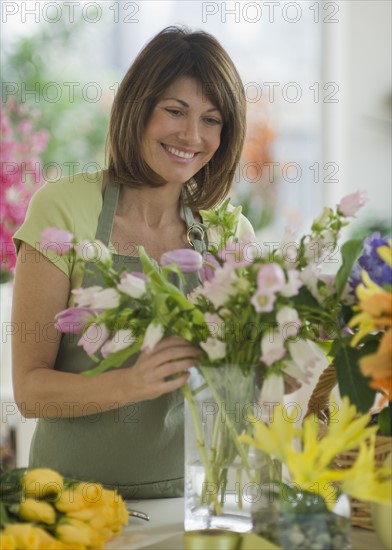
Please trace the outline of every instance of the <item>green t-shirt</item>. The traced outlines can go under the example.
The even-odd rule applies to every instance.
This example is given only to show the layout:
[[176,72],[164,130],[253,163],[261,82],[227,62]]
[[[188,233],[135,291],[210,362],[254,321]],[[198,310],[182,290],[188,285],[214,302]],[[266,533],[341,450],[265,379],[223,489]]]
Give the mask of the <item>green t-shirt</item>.
[[[41,252],[69,277],[71,289],[75,289],[81,286],[83,278],[83,266],[78,262],[74,262],[71,255],[66,254],[62,256],[56,252],[40,247],[41,232],[49,227],[53,227],[71,232],[78,242],[85,241],[91,241],[95,239],[99,215],[103,205],[102,189],[103,171],[87,173],[78,173],[71,178],[65,177],[53,182],[48,182],[35,193],[29,205],[24,223],[17,231],[14,236],[14,242],[17,252],[22,241],[30,245]],[[238,224],[236,237],[241,239],[248,235],[254,235],[253,228],[245,216],[241,215]]]

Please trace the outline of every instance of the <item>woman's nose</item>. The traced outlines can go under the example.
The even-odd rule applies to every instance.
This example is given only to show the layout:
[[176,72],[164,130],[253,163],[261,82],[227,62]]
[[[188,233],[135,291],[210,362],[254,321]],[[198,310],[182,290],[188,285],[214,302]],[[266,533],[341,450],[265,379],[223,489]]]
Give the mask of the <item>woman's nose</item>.
[[199,121],[195,118],[189,117],[185,119],[179,135],[179,137],[185,141],[190,144],[196,144],[200,142],[200,136]]

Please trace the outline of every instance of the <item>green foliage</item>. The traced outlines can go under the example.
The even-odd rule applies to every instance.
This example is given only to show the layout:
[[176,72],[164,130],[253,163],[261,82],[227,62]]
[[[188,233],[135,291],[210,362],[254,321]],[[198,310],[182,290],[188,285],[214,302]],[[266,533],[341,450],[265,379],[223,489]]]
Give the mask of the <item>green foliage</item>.
[[344,243],[341,250],[342,260],[342,264],[336,276],[335,282],[337,295],[339,298],[342,294],[349,278],[354,265],[359,256],[360,256],[363,245],[362,240],[351,240]]
[[[80,42],[83,29],[83,18],[70,25],[60,20],[55,24],[41,24],[37,33],[19,38],[3,51],[2,85],[8,84],[7,101],[14,101],[18,104],[22,103],[30,111],[39,110],[39,128],[49,130],[50,138],[47,149],[42,156],[44,178],[53,179],[82,171],[85,164],[96,162],[100,167],[104,167],[104,145],[109,113],[107,108],[102,108],[102,102],[89,102],[83,95],[83,87],[86,83],[83,74],[76,69],[67,53],[73,50],[73,43]],[[71,86],[65,86],[67,82],[76,84],[73,92]],[[78,163],[72,167],[63,163]],[[11,96],[12,86],[16,92]]]

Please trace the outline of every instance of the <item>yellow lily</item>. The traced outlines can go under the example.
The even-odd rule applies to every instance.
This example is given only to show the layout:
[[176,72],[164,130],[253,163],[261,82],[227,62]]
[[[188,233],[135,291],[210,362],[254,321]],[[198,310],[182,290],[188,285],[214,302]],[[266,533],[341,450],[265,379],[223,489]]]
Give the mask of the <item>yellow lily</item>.
[[273,421],[269,427],[267,425],[254,417],[250,416],[248,421],[253,424],[255,434],[254,439],[246,434],[239,436],[239,441],[246,444],[251,445],[278,459],[283,462],[285,455],[285,449],[286,445],[290,445],[296,434],[295,421],[295,411],[288,413],[280,403],[274,410],[274,416]]

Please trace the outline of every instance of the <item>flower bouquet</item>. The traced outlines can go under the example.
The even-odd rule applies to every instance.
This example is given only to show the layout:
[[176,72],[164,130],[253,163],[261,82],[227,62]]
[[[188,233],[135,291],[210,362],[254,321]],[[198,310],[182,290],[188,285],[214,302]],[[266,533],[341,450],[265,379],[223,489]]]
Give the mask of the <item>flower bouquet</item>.
[[[389,504],[392,488],[391,469],[376,466],[374,456],[375,427],[369,427],[370,415],[358,416],[356,409],[345,396],[339,408],[335,405],[327,433],[315,415],[309,416],[300,429],[295,427],[295,411],[287,412],[281,404],[275,408],[273,421],[269,426],[256,419],[250,419],[254,424],[254,438],[242,434],[239,439],[276,457],[285,465],[290,477],[287,483],[267,483],[261,486],[259,498],[253,509],[253,530],[285,549],[316,548],[330,548],[334,550],[350,549],[350,509],[345,495],[368,501]],[[358,447],[359,451],[355,463],[345,469],[338,468],[334,462],[335,456]]]
[[[316,367],[325,367],[334,357],[342,384],[341,389],[359,409],[366,411],[374,394],[358,370],[358,360],[364,351],[347,354],[347,342],[341,329],[342,299],[352,267],[361,250],[361,241],[346,242],[341,249],[343,262],[335,277],[323,275],[320,264],[334,260],[340,231],[363,203],[362,193],[343,199],[335,210],[327,208],[298,243],[286,238],[279,247],[263,246],[249,237],[240,242],[235,238],[240,208],[232,210],[227,199],[218,209],[201,212],[208,233],[208,251],[204,257],[190,249],[169,252],[163,255],[159,266],[150,260],[142,246],[138,249],[144,273],[117,272],[110,252],[100,241],[76,243],[69,232],[47,229],[40,244],[44,249],[76,254],[77,261],[94,262],[101,273],[105,287],[96,286],[72,291],[75,306],[56,315],[57,327],[64,332],[81,332],[79,343],[98,365],[84,374],[91,376],[119,366],[140,351],[149,352],[164,337],[175,335],[200,346],[202,351],[194,377],[182,387],[196,444],[197,488],[190,500],[203,519],[222,514],[226,501],[230,468],[234,477],[234,497],[236,508],[240,510],[246,497],[244,485],[260,482],[259,467],[251,465],[247,447],[239,442],[238,433],[252,431],[245,414],[251,411],[261,418],[268,419],[271,404],[282,402],[284,393],[294,380],[307,383]],[[184,272],[200,271],[201,284],[187,297],[180,290]],[[202,405],[200,412],[197,405],[200,396]]]
[[0,477],[1,498],[0,502],[1,512],[1,520],[0,547],[5,550],[24,549],[67,550],[65,549],[80,550],[88,548],[103,548],[106,542],[121,531],[122,526],[128,524],[128,513],[123,500],[116,492],[104,489],[99,483],[77,482],[65,479],[56,471],[48,469],[17,469],[2,473]]

